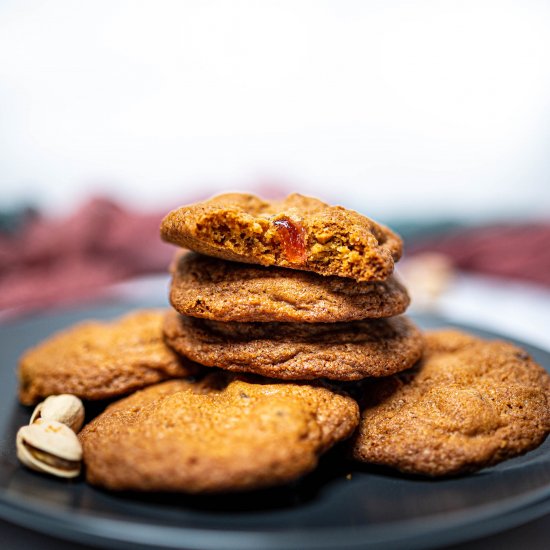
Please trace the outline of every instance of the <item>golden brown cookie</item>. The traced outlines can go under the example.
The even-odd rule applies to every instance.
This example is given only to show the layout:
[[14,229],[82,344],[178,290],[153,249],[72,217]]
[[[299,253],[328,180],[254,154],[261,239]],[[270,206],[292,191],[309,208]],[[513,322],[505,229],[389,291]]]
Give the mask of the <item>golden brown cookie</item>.
[[170,290],[170,301],[175,309],[185,315],[221,321],[256,322],[305,322],[309,323],[350,321],[368,318],[389,317],[404,313],[410,301],[406,290],[393,276],[384,282],[358,283],[352,279],[332,276],[323,276],[309,272],[231,262],[190,252],[176,256],[172,269],[173,278]]
[[330,206],[316,199],[293,193],[281,201],[264,201],[253,195],[234,193],[221,195],[207,201],[178,208],[167,215],[161,224],[161,236],[165,241],[211,256],[233,261],[265,265],[271,265],[315,272],[324,275],[333,275],[350,278],[360,281],[379,281],[387,279],[392,273],[395,262],[401,257],[402,243],[399,237],[387,228],[353,211],[337,206]]
[[541,444],[550,431],[550,376],[521,349],[509,343],[500,341],[485,341],[455,330],[432,331],[426,335],[426,348],[422,361],[412,370],[382,380],[366,381],[362,391],[365,402],[360,426],[352,442],[353,456],[358,460],[392,467],[404,472],[431,476],[454,475],[470,472],[527,452]]
[[199,382],[171,381],[147,388],[110,406],[80,433],[88,482],[111,490],[172,491],[193,493],[229,492],[267,487],[292,481],[314,469],[320,455],[339,441],[350,436],[360,419],[356,402],[348,396],[337,394],[324,388],[307,385],[275,383],[228,375],[217,372]]
[[317,324],[293,323],[224,323],[178,315],[175,311],[168,311],[164,326],[165,341],[176,351],[203,365],[219,367],[228,371],[248,372],[281,379],[311,379],[321,377],[336,380],[355,380],[373,376],[385,376],[412,367],[422,354],[423,340],[421,334],[411,321],[402,316],[388,319],[377,319],[347,323]]
[[189,376],[197,372],[198,366],[179,356],[164,344],[162,336],[163,310],[139,310],[112,322],[86,322],[72,327],[53,336],[25,353],[20,359],[18,375],[19,379],[19,397],[22,404],[31,405],[50,395],[68,393],[90,400],[105,399],[125,394],[129,392],[166,379]]

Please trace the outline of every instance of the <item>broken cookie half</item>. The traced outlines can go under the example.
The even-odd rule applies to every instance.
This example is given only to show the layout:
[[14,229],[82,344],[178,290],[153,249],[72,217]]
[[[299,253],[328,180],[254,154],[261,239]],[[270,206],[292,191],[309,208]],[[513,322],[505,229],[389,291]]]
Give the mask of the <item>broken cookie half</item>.
[[161,236],[166,241],[211,256],[234,261],[264,265],[272,265],[313,272],[323,275],[333,275],[350,278],[360,281],[384,281],[392,274],[395,262],[400,258],[402,251],[402,240],[389,229],[354,211],[338,206],[331,206],[317,199],[293,193],[281,201],[265,201],[253,195],[233,193],[218,196],[203,202],[181,207],[169,213],[164,219],[161,226]]

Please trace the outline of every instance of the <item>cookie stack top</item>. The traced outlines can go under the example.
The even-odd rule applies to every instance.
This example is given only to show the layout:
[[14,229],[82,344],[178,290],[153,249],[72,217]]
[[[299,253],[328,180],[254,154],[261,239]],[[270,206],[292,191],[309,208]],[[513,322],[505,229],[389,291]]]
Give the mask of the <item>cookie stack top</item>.
[[354,211],[325,204],[317,199],[294,194],[280,201],[264,201],[252,195],[232,193],[219,196],[204,202],[178,208],[167,215],[160,226],[163,240],[195,252],[179,252],[173,261],[170,300],[175,311],[167,315],[164,327],[165,340],[178,352],[204,365],[240,372],[251,372],[281,379],[309,379],[321,377],[339,380],[356,380],[371,376],[383,376],[409,368],[421,355],[422,339],[416,327],[405,317],[396,317],[405,311],[409,303],[407,291],[391,274],[402,253],[402,240],[389,229]]
[[206,255],[222,259],[268,266],[272,265],[308,271],[324,275],[332,275],[351,278],[359,282],[386,280],[393,273],[394,263],[400,259],[402,252],[402,240],[387,228],[354,211],[338,206],[330,206],[317,199],[293,193],[281,201],[264,201],[253,195],[233,193],[218,196],[204,202],[178,208],[167,215],[161,224],[161,235],[164,240]]

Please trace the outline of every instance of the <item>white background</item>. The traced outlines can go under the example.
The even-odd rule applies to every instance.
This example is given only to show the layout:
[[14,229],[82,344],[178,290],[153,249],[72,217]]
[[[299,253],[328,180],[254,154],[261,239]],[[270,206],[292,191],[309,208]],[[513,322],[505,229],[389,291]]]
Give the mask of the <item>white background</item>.
[[550,3],[536,0],[508,1],[211,1],[4,1],[0,3],[0,206],[31,198],[54,211],[67,210],[89,194],[103,192],[149,209],[215,191],[283,181],[288,187],[352,206],[374,217],[455,216],[469,219],[544,215],[550,211]]

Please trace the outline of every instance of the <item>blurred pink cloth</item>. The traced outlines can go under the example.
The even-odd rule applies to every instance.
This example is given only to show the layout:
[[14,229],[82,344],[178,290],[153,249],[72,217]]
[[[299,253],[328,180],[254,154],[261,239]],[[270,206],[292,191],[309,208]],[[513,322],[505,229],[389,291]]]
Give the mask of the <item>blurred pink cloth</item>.
[[[14,235],[0,235],[0,309],[15,314],[38,308],[83,301],[98,295],[112,283],[141,275],[166,272],[175,248],[161,241],[159,234],[160,221],[167,210],[157,213],[144,213],[132,212],[107,199],[94,199],[83,205],[75,214],[64,219],[54,220],[38,217],[32,220]],[[458,230],[451,234],[431,237],[418,243],[407,243],[407,255],[429,251],[439,252],[449,257],[457,269],[508,278],[520,279],[550,286],[550,223],[524,225],[505,225]],[[273,193],[280,195],[282,186],[278,186]]]
[[523,280],[543,285],[550,286],[550,223],[538,223],[521,225],[498,225],[460,230],[444,236],[435,236],[407,247],[407,255],[423,252],[438,252],[450,258],[456,269],[504,278]]
[[141,213],[131,212],[106,199],[93,199],[68,218],[60,220],[51,220],[40,217],[31,221],[15,236],[0,235],[0,309],[11,309],[15,313],[56,304],[74,302],[97,295],[105,285],[138,275],[166,271],[175,248],[160,241],[159,226],[164,213]]

